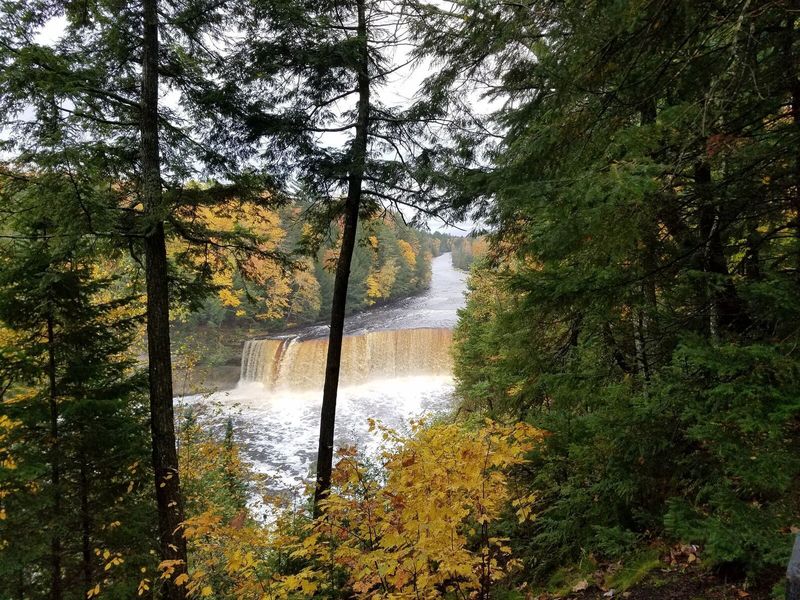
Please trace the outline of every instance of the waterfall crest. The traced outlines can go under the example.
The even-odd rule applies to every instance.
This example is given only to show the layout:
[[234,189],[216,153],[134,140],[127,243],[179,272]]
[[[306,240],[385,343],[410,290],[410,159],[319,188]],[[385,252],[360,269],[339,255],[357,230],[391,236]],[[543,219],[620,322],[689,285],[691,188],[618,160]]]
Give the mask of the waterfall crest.
[[[343,341],[340,380],[342,386],[361,384],[371,380],[417,375],[447,375],[451,373],[452,363],[450,352],[452,333],[448,328],[419,328],[368,332],[361,335],[346,336]],[[306,340],[291,339],[254,339],[245,342],[242,355],[240,382],[261,382],[268,390],[308,390],[321,389],[323,385],[328,342],[327,338]]]

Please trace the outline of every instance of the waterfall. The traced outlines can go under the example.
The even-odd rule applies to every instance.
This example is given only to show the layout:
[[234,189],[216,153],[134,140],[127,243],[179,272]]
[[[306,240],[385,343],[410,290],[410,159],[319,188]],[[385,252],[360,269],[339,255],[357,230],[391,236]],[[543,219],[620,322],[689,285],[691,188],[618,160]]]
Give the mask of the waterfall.
[[[340,377],[340,386],[354,385],[373,380],[415,375],[449,375],[452,368],[450,350],[452,331],[446,328],[420,328],[369,332],[361,335],[346,336],[343,341]],[[326,338],[305,340],[291,339],[258,339],[246,341],[243,347],[240,382],[261,382],[268,390],[308,390],[321,389],[323,385],[328,342]]]

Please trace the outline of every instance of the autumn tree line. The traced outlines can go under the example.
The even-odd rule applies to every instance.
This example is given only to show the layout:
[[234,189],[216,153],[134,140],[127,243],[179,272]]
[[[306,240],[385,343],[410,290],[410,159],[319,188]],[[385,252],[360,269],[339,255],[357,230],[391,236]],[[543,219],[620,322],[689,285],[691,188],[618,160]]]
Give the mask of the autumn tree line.
[[485,258],[488,248],[487,238],[480,236],[467,236],[455,239],[451,241],[452,263],[456,268],[464,270],[469,270],[475,262]]
[[[505,3],[354,0],[98,0],[68,3],[27,0],[4,4],[0,19],[0,111],[3,115],[0,180],[0,594],[10,598],[375,598],[522,598],[551,584],[611,587],[621,565],[655,565],[678,544],[690,544],[693,564],[778,594],[800,512],[800,364],[797,359],[800,277],[800,49],[797,1],[622,0],[605,4],[542,0]],[[256,484],[237,454],[234,431],[219,438],[173,413],[170,322],[199,311],[246,319],[249,305],[277,308],[275,319],[314,313],[319,289],[320,314],[330,298],[330,331],[316,476],[306,504],[274,504],[276,518],[267,524],[252,517],[242,492]],[[409,436],[373,425],[384,444],[379,461],[333,445],[342,336],[348,311],[422,282],[428,238],[383,220],[389,211],[412,221],[470,219],[487,233],[454,247],[458,267],[472,263],[468,302],[455,333],[458,420],[414,427]],[[289,252],[274,214],[305,206],[304,254]],[[388,85],[407,67],[430,73],[406,106],[389,100]],[[130,346],[141,329],[147,332],[147,373],[139,371]]]
[[[219,288],[216,293],[206,299],[198,310],[184,311],[181,320],[189,330],[196,325],[209,325],[217,327],[250,327],[274,333],[286,329],[325,320],[331,309],[335,266],[338,252],[339,224],[335,223],[322,235],[315,234],[311,225],[304,221],[304,208],[291,205],[270,212],[268,217],[274,243],[296,257],[291,269],[266,261],[257,267],[256,278],[245,278],[233,262],[228,259],[227,268],[219,268],[215,275]],[[432,259],[450,250],[460,239],[439,232],[433,233],[405,224],[401,214],[391,213],[366,220],[359,227],[347,293],[347,309],[350,313],[416,294],[426,289],[430,283]]]

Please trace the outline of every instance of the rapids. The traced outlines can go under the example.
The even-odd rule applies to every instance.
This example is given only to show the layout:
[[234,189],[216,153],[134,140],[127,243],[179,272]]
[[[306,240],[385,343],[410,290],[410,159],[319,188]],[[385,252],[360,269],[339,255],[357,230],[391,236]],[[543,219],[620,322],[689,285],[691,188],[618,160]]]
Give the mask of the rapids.
[[[450,407],[453,391],[450,351],[451,331],[457,319],[457,309],[463,304],[466,274],[452,267],[450,253],[433,259],[431,286],[422,294],[394,304],[365,311],[347,318],[337,407],[336,446],[355,444],[369,452],[376,442],[368,431],[367,418],[377,418],[388,426],[403,429],[411,418],[443,412]],[[240,383],[234,389],[179,400],[180,404],[199,406],[218,423],[232,417],[236,436],[244,455],[257,471],[268,475],[270,488],[276,491],[299,492],[312,477],[316,450],[327,344],[327,326],[313,326],[289,336],[248,340],[243,345]]]

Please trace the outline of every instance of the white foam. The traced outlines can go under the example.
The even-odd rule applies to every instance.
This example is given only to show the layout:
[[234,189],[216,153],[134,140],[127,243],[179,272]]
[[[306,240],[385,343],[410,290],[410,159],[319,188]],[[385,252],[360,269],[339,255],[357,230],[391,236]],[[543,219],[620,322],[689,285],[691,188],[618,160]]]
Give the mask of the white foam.
[[[268,392],[261,383],[242,383],[233,390],[202,396],[193,396],[182,399],[184,404],[216,405],[218,412],[212,419],[221,422],[229,417],[234,420],[236,437],[246,457],[257,471],[268,475],[273,489],[300,492],[310,479],[317,449],[322,393],[318,392]],[[338,393],[335,442],[337,446],[355,444],[369,454],[374,452],[379,440],[369,432],[368,418],[373,418],[402,431],[406,430],[409,420],[450,409],[453,387],[451,376],[425,376],[372,381],[361,385],[342,388]]]

